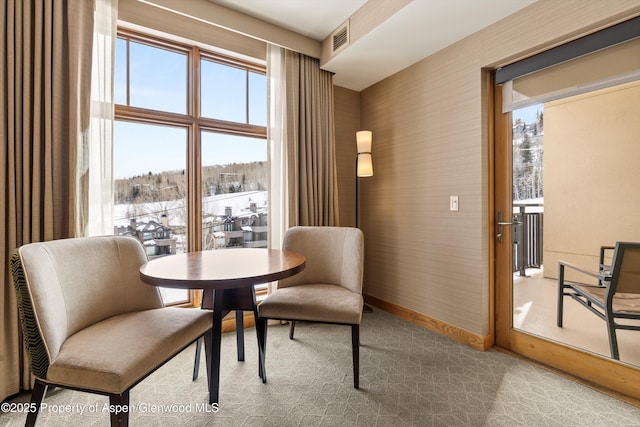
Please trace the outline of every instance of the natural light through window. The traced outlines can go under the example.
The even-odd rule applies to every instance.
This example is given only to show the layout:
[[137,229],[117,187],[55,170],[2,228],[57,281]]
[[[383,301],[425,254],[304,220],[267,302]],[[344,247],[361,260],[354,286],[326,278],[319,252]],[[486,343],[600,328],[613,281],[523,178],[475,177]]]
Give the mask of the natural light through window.
[[[267,247],[267,230],[268,170],[266,137],[267,85],[264,66],[224,57],[194,47],[120,30],[116,46],[114,154],[114,233],[138,238],[144,246],[148,257],[152,258],[200,250],[214,250],[241,247]],[[188,290],[160,288],[165,304],[186,303],[191,298]]]

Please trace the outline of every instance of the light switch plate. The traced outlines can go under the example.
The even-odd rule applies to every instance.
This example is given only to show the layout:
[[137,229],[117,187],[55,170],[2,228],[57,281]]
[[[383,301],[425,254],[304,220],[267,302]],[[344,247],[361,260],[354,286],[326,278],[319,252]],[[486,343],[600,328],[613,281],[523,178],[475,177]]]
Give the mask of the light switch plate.
[[457,195],[455,196],[450,196],[450,211],[458,211],[459,209],[459,204],[458,197]]

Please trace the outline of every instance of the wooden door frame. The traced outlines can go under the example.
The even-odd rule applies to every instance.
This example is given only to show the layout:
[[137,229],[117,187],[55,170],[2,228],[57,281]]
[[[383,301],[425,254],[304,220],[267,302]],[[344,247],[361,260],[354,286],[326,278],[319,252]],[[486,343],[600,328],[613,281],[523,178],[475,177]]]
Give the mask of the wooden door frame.
[[584,383],[589,384],[640,407],[640,368],[539,337],[513,328],[512,323],[513,304],[512,273],[512,227],[502,227],[503,243],[496,243],[496,218],[498,212],[503,212],[503,222],[511,222],[512,218],[511,206],[512,202],[511,186],[512,170],[511,113],[502,113],[502,87],[495,84],[494,73],[490,72],[491,76],[487,78],[489,99],[489,168],[490,173],[489,210],[489,225],[491,292],[495,296],[492,313],[496,346],[566,374]]
[[[510,350],[510,332],[512,325],[511,317],[512,309],[512,286],[501,286],[501,284],[510,283],[512,279],[511,274],[512,253],[511,245],[506,243],[512,241],[512,227],[506,227],[502,229],[503,243],[498,243],[496,238],[497,230],[496,224],[498,212],[503,212],[503,221],[508,222],[512,221],[512,214],[510,210],[512,196],[511,191],[511,173],[512,165],[511,144],[506,143],[511,136],[511,114],[502,114],[502,87],[495,84],[495,74],[490,79],[492,99],[491,108],[492,124],[491,157],[491,211],[490,215],[491,229],[492,262],[495,300],[495,313],[494,317],[496,346]],[[503,268],[505,264],[509,266],[509,269]]]

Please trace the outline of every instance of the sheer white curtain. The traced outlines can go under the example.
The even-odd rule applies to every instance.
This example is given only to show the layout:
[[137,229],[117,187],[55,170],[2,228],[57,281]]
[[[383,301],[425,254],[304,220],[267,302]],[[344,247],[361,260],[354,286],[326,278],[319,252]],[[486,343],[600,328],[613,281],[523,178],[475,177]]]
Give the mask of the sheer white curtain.
[[277,249],[281,248],[284,233],[291,225],[295,225],[289,211],[289,175],[287,158],[290,154],[287,142],[287,122],[286,105],[287,93],[284,49],[274,45],[268,44],[267,49],[268,110],[269,123],[267,132],[270,165],[269,218],[268,247]]
[[113,88],[118,0],[96,0],[94,21],[90,123],[88,131],[82,142],[83,146],[78,161],[80,185],[86,196],[79,207],[81,214],[79,224],[81,228],[77,234],[87,236],[113,234],[113,167],[112,163],[114,107],[113,100]]
[[[289,227],[296,224],[296,218],[291,213],[291,204],[289,198],[290,192],[289,188],[290,184],[289,174],[289,168],[290,162],[287,160],[294,148],[287,145],[287,87],[284,49],[274,45],[268,44],[267,49],[268,110],[268,127],[267,131],[268,145],[268,154],[270,162],[270,187],[268,195],[269,216],[268,247],[278,249],[282,248],[284,233]],[[269,282],[267,292],[272,293],[276,288],[277,282]]]

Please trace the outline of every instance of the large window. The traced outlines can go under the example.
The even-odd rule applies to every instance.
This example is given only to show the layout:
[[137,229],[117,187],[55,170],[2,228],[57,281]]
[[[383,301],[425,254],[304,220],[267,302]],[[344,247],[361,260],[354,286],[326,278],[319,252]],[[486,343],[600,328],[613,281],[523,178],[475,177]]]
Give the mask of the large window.
[[[134,236],[141,240],[150,258],[197,250],[213,250],[240,247],[266,247],[268,174],[266,132],[267,86],[264,66],[221,56],[194,46],[188,46],[120,29],[116,47],[114,164],[115,214],[115,233]],[[184,290],[161,289],[166,304],[189,302],[194,297]]]

